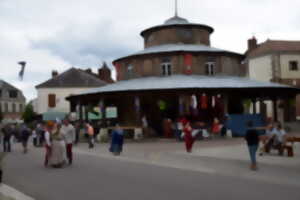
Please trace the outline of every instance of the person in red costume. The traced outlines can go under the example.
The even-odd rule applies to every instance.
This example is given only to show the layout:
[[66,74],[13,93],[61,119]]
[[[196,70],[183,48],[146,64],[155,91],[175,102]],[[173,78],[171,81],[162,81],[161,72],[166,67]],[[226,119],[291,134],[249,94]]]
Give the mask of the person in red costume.
[[181,121],[183,122],[182,123],[184,127],[183,126],[184,139],[186,147],[187,152],[190,153],[192,152],[192,148],[194,143],[194,139],[192,135],[192,128],[189,121],[185,119]]
[[219,135],[219,134],[221,130],[221,126],[219,120],[216,118],[215,117],[212,125],[212,133],[215,137],[215,135]]

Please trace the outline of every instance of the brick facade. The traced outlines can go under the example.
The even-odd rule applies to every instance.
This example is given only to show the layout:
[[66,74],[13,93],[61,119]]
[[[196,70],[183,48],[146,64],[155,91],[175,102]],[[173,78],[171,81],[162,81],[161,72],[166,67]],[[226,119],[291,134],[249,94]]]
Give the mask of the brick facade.
[[175,44],[179,43],[190,44],[201,44],[205,45],[210,46],[210,32],[207,30],[200,28],[195,28],[175,27],[169,27],[171,28],[167,28],[154,31],[148,33],[144,35],[144,44],[145,48],[147,48],[153,46],[161,45],[166,44]]
[[[187,53],[177,53],[175,54],[144,55],[136,57],[128,58],[122,60],[118,62],[120,66],[120,80],[125,80],[133,78],[145,77],[150,76],[162,76],[162,69],[161,65],[163,60],[166,58],[170,59],[172,67],[172,74],[184,74],[185,72],[184,55]],[[241,57],[223,54],[214,54],[192,53],[192,60],[191,73],[198,75],[207,75],[205,67],[206,63],[212,61],[215,63],[215,75],[245,76],[246,72],[246,68],[241,65],[242,60]]]

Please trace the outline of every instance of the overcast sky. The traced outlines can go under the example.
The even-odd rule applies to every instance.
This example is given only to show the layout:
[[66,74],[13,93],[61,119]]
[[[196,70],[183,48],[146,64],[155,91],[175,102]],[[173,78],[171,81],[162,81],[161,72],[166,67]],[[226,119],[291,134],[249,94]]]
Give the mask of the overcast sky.
[[[24,91],[25,96],[30,100],[36,96],[35,85],[45,81],[50,78],[52,70],[64,71],[72,66],[84,68],[92,67],[95,72],[102,62],[107,61],[111,66],[111,61],[119,57],[141,50],[143,46],[143,41],[139,34],[143,30],[152,26],[161,24],[167,19],[174,15],[174,0],[109,0],[0,0],[0,78],[11,83]],[[260,43],[268,39],[300,40],[300,1],[296,0],[179,0],[179,15],[187,19],[191,22],[211,25],[215,30],[211,40],[212,46],[241,53],[245,52],[247,45],[247,41],[254,33]],[[19,82],[18,73],[21,67],[16,62],[27,61],[24,80]]]

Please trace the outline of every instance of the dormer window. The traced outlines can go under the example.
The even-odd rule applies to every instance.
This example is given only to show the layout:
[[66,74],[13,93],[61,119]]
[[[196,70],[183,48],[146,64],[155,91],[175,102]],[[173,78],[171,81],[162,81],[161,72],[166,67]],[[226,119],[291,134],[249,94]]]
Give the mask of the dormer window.
[[164,58],[162,61],[161,65],[162,73],[163,76],[168,76],[172,75],[172,69],[171,60],[168,58]]
[[10,90],[9,93],[9,98],[17,98],[18,94],[18,91],[16,90]]
[[205,65],[206,75],[212,76],[215,75],[215,62],[207,62]]

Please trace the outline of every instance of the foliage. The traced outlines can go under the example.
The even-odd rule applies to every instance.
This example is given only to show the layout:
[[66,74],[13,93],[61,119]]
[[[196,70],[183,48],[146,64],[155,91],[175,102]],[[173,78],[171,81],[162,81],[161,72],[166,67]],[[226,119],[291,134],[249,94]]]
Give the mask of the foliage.
[[35,120],[35,119],[37,115],[34,111],[33,108],[34,107],[30,104],[27,104],[25,108],[25,110],[22,116],[23,119],[25,123],[29,123]]

